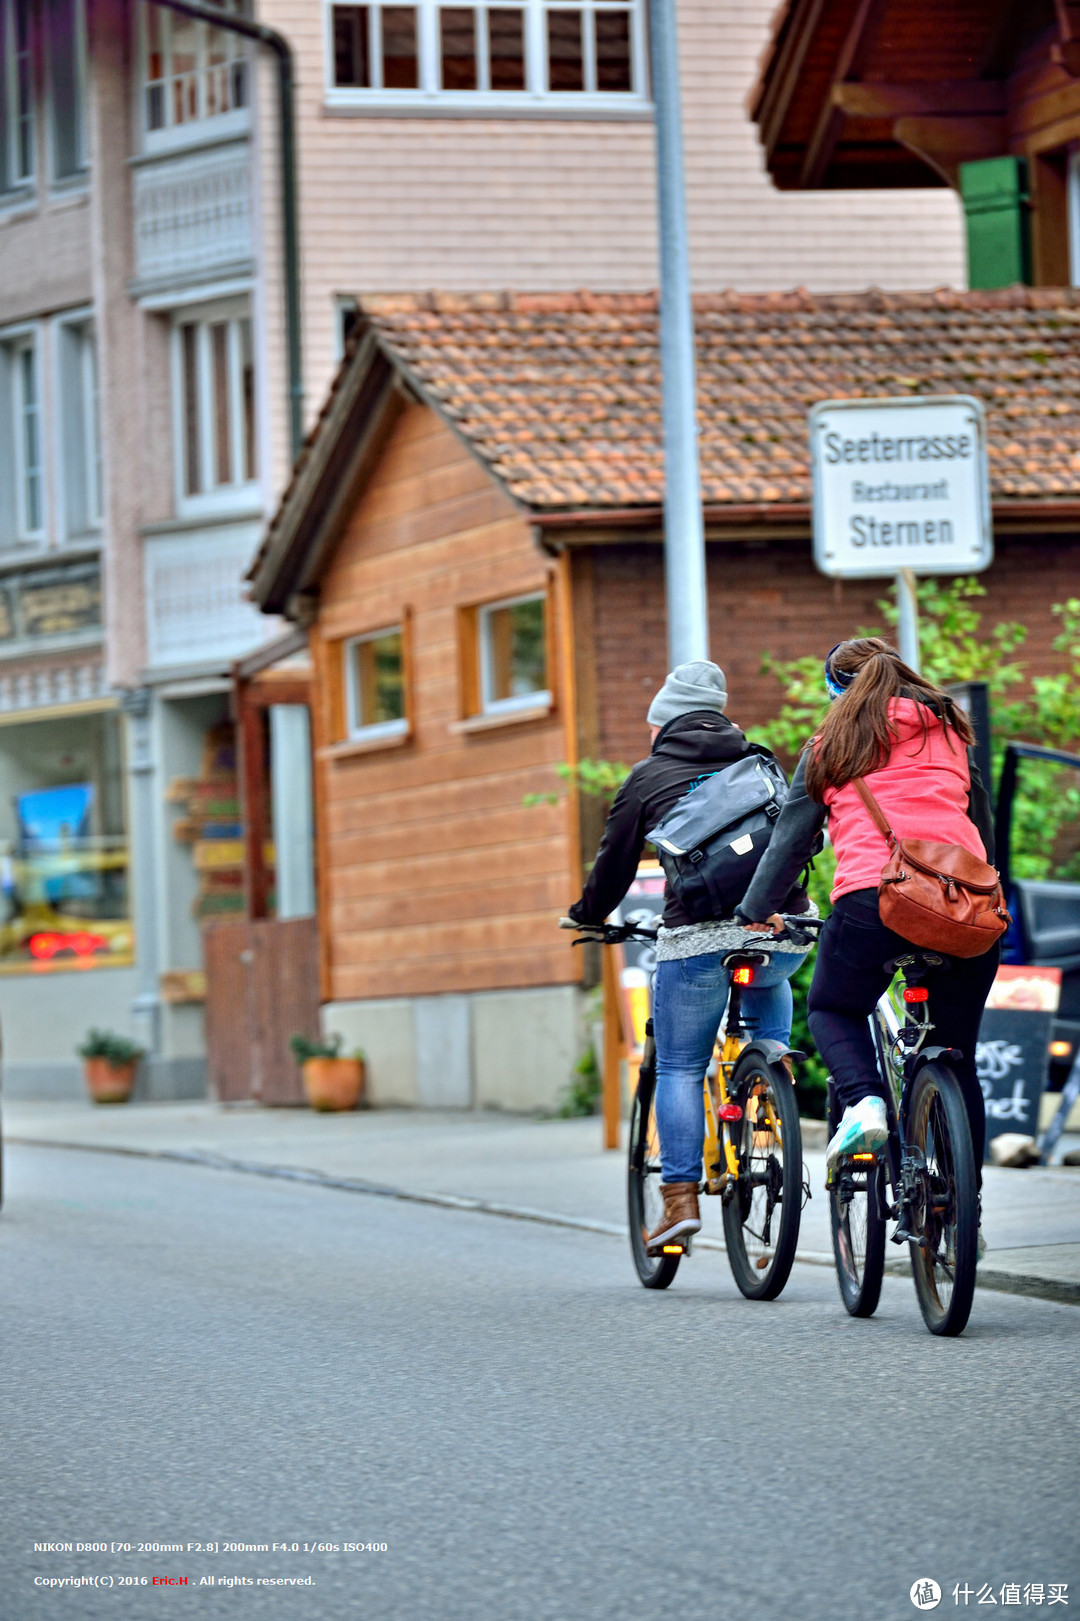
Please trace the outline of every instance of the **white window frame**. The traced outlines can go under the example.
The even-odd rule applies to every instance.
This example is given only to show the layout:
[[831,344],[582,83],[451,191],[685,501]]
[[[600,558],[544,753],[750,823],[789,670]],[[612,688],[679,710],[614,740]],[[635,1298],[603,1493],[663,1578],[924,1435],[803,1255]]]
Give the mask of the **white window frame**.
[[[230,32],[228,37],[239,45],[238,54],[246,63],[246,97],[244,106],[222,113],[208,114],[203,110],[206,81],[206,47],[208,23],[196,22],[199,61],[196,72],[200,110],[195,117],[181,124],[172,123],[168,104],[170,79],[163,80],[167,123],[160,129],[150,129],[147,102],[149,45],[147,23],[147,9],[152,0],[143,0],[139,6],[137,51],[138,55],[137,93],[139,98],[138,115],[144,153],[164,152],[204,143],[209,139],[225,139],[247,133],[251,127],[251,106],[254,89],[255,63],[247,41]],[[250,14],[246,0],[228,0],[228,4],[222,6],[223,14]],[[170,29],[174,20],[188,20],[159,6],[159,15],[163,26]]]
[[[542,0],[517,0],[517,8],[524,12],[525,90],[496,92],[482,87],[487,71],[485,50],[478,49],[478,89],[474,91],[444,91],[439,84],[441,70],[439,14],[446,0],[411,0],[417,12],[419,88],[407,89],[339,87],[334,84],[333,0],[323,0],[326,101],[327,108],[353,111],[427,108],[459,114],[489,115],[493,111],[532,115],[538,111],[565,115],[646,114],[651,107],[648,79],[645,0]],[[595,77],[593,13],[611,10],[630,10],[631,91],[547,91],[547,12],[570,9],[586,13],[583,48],[587,86]],[[379,15],[382,5],[395,0],[376,0],[369,14],[369,58],[375,78],[382,68]],[[484,13],[479,24],[486,33],[486,11],[506,7],[509,0],[474,0],[474,8]]]
[[[406,655],[406,635],[404,622],[400,621],[350,638],[345,641],[343,650],[345,686],[347,737],[349,741],[388,738],[407,735],[410,729],[409,713],[408,674]],[[360,645],[377,640],[396,633],[401,639],[402,657],[402,691],[405,714],[398,719],[365,725],[361,720],[362,708],[355,651]]]
[[[194,517],[249,510],[260,503],[259,462],[260,455],[258,365],[253,314],[249,299],[241,298],[189,305],[173,310],[171,335],[175,504],[178,516]],[[208,475],[216,466],[216,456],[211,325],[228,323],[229,425],[233,481],[227,484],[209,484]],[[183,338],[182,328],[195,324],[197,352],[199,491],[187,492]],[[252,478],[244,478],[243,462],[245,440],[239,322],[245,319],[251,324],[252,359],[255,366],[253,441],[256,465]]]
[[[548,631],[549,596],[545,590],[519,594],[512,597],[482,604],[477,607],[476,630],[479,661],[479,689],[480,711],[483,715],[509,714],[521,711],[548,708],[552,704],[551,673],[549,668]],[[494,684],[489,632],[491,617],[495,612],[538,600],[543,605],[545,638],[545,672],[549,685],[542,690],[501,699],[491,697]]]
[[[6,122],[0,147],[3,169],[0,173],[0,203],[27,193],[35,186],[37,166],[37,132],[36,123],[37,103],[35,77],[35,19],[28,0],[0,0],[0,71],[4,76],[3,110]],[[20,62],[16,49],[15,21],[16,7],[21,3],[26,3],[28,14],[28,41],[26,54],[29,63],[28,106],[20,114],[18,93]],[[17,154],[21,148],[21,125],[25,119],[29,133],[29,163],[25,173],[17,173]]]
[[[12,441],[14,540],[16,546],[42,547],[47,540],[48,518],[45,418],[43,404],[43,348],[41,328],[37,323],[0,333],[0,340],[8,351],[10,371]],[[38,525],[31,527],[28,498],[29,466],[27,456],[26,412],[22,391],[23,370],[21,356],[28,352],[33,355],[36,399],[32,410],[36,420]]]
[[[53,397],[57,404],[55,415],[55,448],[59,509],[62,515],[63,538],[69,543],[97,535],[104,523],[104,477],[100,387],[100,359],[92,309],[65,312],[55,323],[53,335]],[[72,521],[72,456],[66,438],[68,423],[63,407],[68,380],[63,369],[63,345],[69,333],[78,344],[79,393],[78,410],[83,487],[80,499],[86,520],[81,526]]]
[[46,26],[43,30],[47,61],[47,124],[50,184],[56,190],[68,190],[86,184],[89,168],[87,141],[88,84],[85,0],[74,0],[75,40],[75,64],[77,91],[77,105],[75,111],[76,142],[77,148],[75,169],[63,175],[57,174],[56,101],[51,52],[51,36]]

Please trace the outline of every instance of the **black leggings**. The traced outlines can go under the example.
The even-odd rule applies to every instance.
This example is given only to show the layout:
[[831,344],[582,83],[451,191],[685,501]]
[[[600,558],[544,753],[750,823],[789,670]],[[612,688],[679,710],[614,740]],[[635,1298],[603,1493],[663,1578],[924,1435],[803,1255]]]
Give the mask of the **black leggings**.
[[[867,1020],[890,979],[884,963],[915,948],[880,922],[877,889],[865,889],[841,896],[821,933],[813,979],[808,997],[808,1023],[818,1048],[833,1078],[839,1104],[847,1108],[868,1095],[883,1095],[873,1040]],[[997,945],[977,958],[951,959],[948,967],[926,975],[933,1044],[954,1047],[963,1055],[954,1062],[970,1121],[976,1166],[981,1170],[985,1146],[985,1107],[975,1068],[975,1050],[982,1011],[999,963]]]

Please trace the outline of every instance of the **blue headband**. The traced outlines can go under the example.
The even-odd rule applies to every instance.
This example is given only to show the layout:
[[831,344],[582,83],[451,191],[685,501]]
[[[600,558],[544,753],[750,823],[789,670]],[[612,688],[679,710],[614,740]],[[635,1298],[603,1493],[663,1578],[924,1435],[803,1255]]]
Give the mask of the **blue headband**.
[[831,662],[834,654],[845,643],[839,643],[834,646],[826,657],[824,665],[825,684],[831,700],[839,698],[850,685],[855,677],[855,672],[834,671]]

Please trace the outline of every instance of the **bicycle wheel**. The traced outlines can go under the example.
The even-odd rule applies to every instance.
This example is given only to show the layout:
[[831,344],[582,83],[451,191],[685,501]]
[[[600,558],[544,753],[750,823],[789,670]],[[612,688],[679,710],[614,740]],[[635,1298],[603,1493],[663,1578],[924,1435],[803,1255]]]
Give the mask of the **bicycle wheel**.
[[[885,1261],[886,1224],[882,1212],[884,1185],[884,1166],[879,1160],[871,1166],[845,1165],[829,1186],[830,1223],[838,1284],[845,1309],[854,1317],[871,1317],[879,1304]],[[831,1082],[829,1083],[828,1134],[831,1139],[837,1128],[841,1111],[836,1103]]]
[[649,1257],[646,1250],[647,1233],[658,1226],[663,1212],[663,1200],[659,1190],[661,1179],[660,1153],[654,1106],[655,1069],[648,1051],[641,1067],[631,1115],[628,1170],[628,1214],[632,1255],[640,1281],[647,1289],[665,1289],[670,1285],[678,1269],[680,1256]]
[[976,1273],[978,1220],[976,1174],[969,1122],[958,1082],[950,1068],[938,1060],[923,1065],[915,1076],[907,1111],[906,1147],[918,1151],[925,1163],[916,1205],[910,1216],[911,1230],[920,1232],[922,1241],[909,1244],[914,1281],[922,1315],[931,1334],[946,1336],[959,1335],[967,1324],[973,1300]]
[[742,1108],[742,1119],[725,1127],[739,1158],[738,1181],[728,1185],[723,1196],[723,1220],[729,1263],[738,1288],[749,1299],[773,1299],[784,1289],[794,1260],[800,1223],[803,1187],[801,1130],[792,1082],[784,1065],[765,1061],[751,1048],[737,1061],[729,1088],[729,1097]]

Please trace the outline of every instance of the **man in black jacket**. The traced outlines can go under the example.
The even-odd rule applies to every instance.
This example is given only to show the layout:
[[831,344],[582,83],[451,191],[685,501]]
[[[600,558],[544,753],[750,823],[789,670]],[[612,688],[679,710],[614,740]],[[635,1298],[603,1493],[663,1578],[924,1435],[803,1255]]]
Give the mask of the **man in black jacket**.
[[[653,1014],[657,1054],[656,1108],[663,1172],[664,1217],[649,1238],[650,1250],[700,1229],[698,1199],[704,1132],[702,1083],[728,996],[729,974],[721,965],[721,955],[744,945],[747,931],[731,918],[694,923],[668,887],[658,942]],[[709,661],[692,661],[672,670],[647,711],[653,744],[649,757],[635,764],[612,804],[596,860],[570,916],[579,923],[601,923],[623,899],[635,876],[647,834],[687,792],[725,766],[752,753],[771,759],[770,750],[750,742],[726,715],[727,695],[723,670]],[[806,952],[780,941],[771,949],[772,959],[745,994],[743,1006],[757,1033],[788,1044],[793,1002],[788,981]],[[786,911],[806,911],[806,893],[796,885],[787,898]]]

